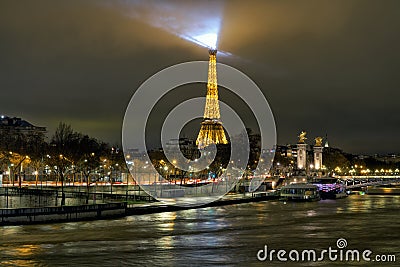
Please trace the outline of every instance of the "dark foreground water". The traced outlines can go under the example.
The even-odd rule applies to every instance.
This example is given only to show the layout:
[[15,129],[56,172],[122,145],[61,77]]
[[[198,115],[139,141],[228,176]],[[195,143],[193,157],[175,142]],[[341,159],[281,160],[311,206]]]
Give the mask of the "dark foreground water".
[[367,196],[354,195],[345,199],[337,200],[327,200],[311,203],[287,203],[274,201],[190,210],[129,217],[116,220],[39,225],[0,227],[0,266],[181,266],[366,266],[366,261],[355,262],[330,261],[327,255],[324,262],[280,262],[276,257],[271,261],[257,261],[257,252],[266,245],[271,249],[298,250],[313,249],[320,251],[329,247],[338,249],[336,242],[338,238],[345,238],[348,244],[345,249],[372,250],[373,254],[370,258],[377,254],[395,254],[397,262],[369,262],[370,266],[400,266],[400,196]]

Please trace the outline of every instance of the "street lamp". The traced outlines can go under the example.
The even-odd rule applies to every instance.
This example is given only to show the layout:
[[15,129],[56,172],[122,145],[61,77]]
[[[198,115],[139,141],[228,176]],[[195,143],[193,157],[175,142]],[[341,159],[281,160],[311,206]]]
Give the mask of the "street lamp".
[[164,173],[166,177],[165,178],[168,182],[168,166],[164,166]]

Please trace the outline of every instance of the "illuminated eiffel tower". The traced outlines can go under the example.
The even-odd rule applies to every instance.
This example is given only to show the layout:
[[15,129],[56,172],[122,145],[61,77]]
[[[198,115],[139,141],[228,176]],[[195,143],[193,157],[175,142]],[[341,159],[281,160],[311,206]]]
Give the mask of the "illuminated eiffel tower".
[[206,103],[204,113],[203,120],[201,124],[201,128],[197,138],[196,143],[199,149],[203,149],[211,144],[228,144],[222,124],[220,120],[220,112],[218,98],[217,77],[216,62],[216,58],[217,50],[209,50],[209,60],[208,79],[207,88]]

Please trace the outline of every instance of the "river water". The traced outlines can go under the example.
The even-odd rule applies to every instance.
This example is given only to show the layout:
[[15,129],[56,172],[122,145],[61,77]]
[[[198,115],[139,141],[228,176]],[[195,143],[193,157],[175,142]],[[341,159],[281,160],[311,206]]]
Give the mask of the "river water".
[[325,261],[281,262],[275,258],[271,261],[259,261],[256,254],[267,245],[269,249],[301,250],[308,249],[323,250],[330,246],[337,249],[336,239],[345,238],[347,242],[347,249],[370,250],[375,254],[395,255],[397,262],[370,263],[370,266],[400,266],[400,196],[351,195],[347,198],[338,200],[325,200],[309,203],[299,203],[272,201],[205,208],[128,217],[114,220],[19,226],[0,227],[0,266],[229,266],[364,266],[366,262],[355,262],[331,261],[326,257]]

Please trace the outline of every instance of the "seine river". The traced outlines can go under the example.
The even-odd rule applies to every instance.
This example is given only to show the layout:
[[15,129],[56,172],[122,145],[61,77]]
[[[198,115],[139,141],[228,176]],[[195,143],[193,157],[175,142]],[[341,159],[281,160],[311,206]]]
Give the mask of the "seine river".
[[310,203],[299,203],[272,201],[216,207],[129,217],[113,220],[20,226],[0,227],[0,266],[365,266],[368,262],[363,261],[331,261],[326,254],[323,261],[293,261],[281,262],[276,257],[271,260],[260,261],[256,258],[259,250],[283,249],[287,251],[286,259],[290,250],[313,250],[320,251],[329,247],[337,249],[337,239],[344,238],[348,246],[342,249],[372,250],[372,256],[379,254],[396,256],[396,262],[369,262],[371,266],[400,266],[400,196],[352,195],[345,199],[335,200],[326,200]]

